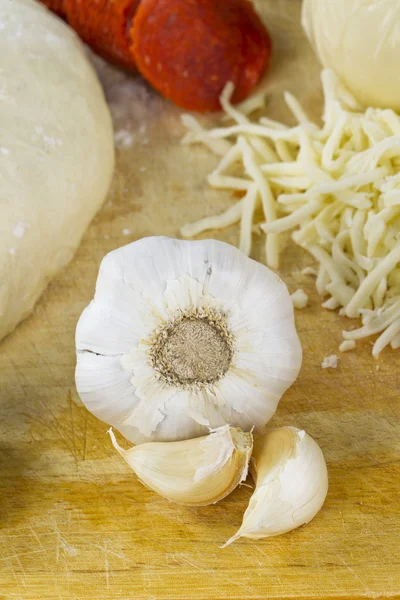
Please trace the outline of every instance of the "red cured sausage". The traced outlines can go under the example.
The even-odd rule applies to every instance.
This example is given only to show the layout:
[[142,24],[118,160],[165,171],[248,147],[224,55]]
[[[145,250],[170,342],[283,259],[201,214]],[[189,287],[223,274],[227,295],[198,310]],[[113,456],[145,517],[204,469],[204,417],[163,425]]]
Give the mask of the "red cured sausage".
[[136,63],[140,72],[161,94],[183,108],[204,112],[220,109],[219,96],[227,81],[232,81],[235,85],[233,101],[237,102],[246,97],[257,82],[268,65],[271,53],[271,39],[249,0],[141,0],[134,20],[133,37],[133,46]]
[[89,45],[95,52],[109,61],[131,70],[136,70],[132,46],[132,21],[140,0],[42,0],[52,11],[64,18],[71,27],[76,31],[83,41]]
[[40,0],[54,12],[66,20],[92,49],[105,58],[130,70],[138,68],[144,77],[164,96],[185,109],[203,112],[220,109],[219,96],[227,80],[235,83],[234,103],[246,97],[268,66],[271,53],[271,39],[249,0]]
[[64,0],[41,0],[51,11],[60,16],[63,17],[65,16],[64,9]]
[[129,69],[135,69],[135,64],[132,47],[132,22],[140,0],[64,0],[64,4],[68,22],[79,34],[82,39],[97,53],[109,60]]

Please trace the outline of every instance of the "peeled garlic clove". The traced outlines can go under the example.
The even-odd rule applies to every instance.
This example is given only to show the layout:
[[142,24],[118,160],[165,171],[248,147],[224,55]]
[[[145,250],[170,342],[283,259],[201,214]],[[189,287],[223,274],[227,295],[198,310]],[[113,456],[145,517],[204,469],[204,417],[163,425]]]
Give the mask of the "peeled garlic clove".
[[256,485],[243,519],[242,525],[238,532],[225,543],[224,547],[241,537],[256,539],[282,534],[309,522],[318,512],[322,506],[326,497],[328,488],[328,477],[326,463],[320,447],[306,432],[292,427],[284,427],[269,432],[255,441],[250,470]]
[[144,485],[166,498],[177,503],[193,506],[202,506],[218,502],[234,490],[240,482],[246,478],[252,449],[252,434],[226,425],[212,431],[206,436],[184,441],[170,442],[150,442],[125,450],[118,445],[112,429],[109,430],[113,445],[133,470]]

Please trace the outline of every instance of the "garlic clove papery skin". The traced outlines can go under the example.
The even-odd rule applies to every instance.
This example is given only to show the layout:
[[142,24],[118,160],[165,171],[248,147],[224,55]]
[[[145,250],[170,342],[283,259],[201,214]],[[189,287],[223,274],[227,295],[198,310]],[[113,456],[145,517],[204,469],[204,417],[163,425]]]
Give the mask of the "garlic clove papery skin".
[[214,240],[187,241],[151,236],[110,252],[101,263],[94,298],[80,317],[76,333],[77,362],[76,386],[83,403],[97,417],[120,431],[127,439],[136,444],[152,441],[177,441],[204,435],[211,429],[227,424],[249,431],[254,427],[262,428],[272,416],[282,395],[298,376],[303,352],[295,329],[293,303],[286,286],[275,273],[263,265],[248,258],[233,246]]
[[253,444],[252,435],[226,425],[211,432],[206,436],[184,441],[170,442],[150,442],[125,450],[119,446],[111,429],[109,431],[114,446],[132,469],[143,484],[160,495],[174,502],[190,506],[203,506],[215,503],[231,493],[246,477]]
[[328,489],[328,472],[323,454],[317,443],[306,433],[293,427],[283,427],[269,432],[255,441],[250,470],[256,485],[255,489],[244,515],[242,525],[237,533],[227,541],[223,548],[241,537],[256,539],[280,535],[309,522],[320,510],[325,500]]

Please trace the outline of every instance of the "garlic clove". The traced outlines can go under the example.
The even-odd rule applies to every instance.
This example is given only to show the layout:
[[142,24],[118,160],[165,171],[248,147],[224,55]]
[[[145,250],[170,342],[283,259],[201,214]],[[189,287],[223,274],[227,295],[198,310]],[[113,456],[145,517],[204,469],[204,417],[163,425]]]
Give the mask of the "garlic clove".
[[133,470],[142,483],[165,498],[178,503],[191,506],[203,506],[217,502],[233,491],[239,483],[246,479],[253,441],[252,434],[224,425],[205,436],[189,440],[173,442],[155,442],[145,443],[127,450],[120,447],[112,430],[109,431],[113,445]]
[[242,524],[238,532],[223,545],[225,547],[241,537],[256,539],[283,534],[310,521],[319,511],[325,500],[328,488],[328,475],[324,456],[319,446],[308,434],[293,427],[284,427],[269,432],[255,441],[250,470],[256,485],[255,489],[244,515]]

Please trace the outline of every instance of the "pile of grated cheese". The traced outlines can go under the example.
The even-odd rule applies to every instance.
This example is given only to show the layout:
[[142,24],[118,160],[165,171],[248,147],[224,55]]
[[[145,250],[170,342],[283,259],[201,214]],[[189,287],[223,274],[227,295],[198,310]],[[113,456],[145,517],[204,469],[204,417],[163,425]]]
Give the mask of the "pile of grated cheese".
[[192,115],[182,115],[182,121],[189,130],[183,139],[182,144],[202,143],[222,159],[207,179],[212,187],[243,191],[244,197],[223,213],[185,226],[180,230],[183,237],[192,237],[204,231],[240,223],[240,248],[247,256],[251,250],[255,210],[261,206],[266,222],[260,226],[266,234],[266,261],[271,268],[278,269],[280,233],[292,230],[293,241],[313,255],[319,266],[316,281],[317,292],[324,297],[323,306],[328,309],[340,309],[340,314],[353,318],[360,317],[363,326],[343,333],[344,340],[355,340],[378,334],[371,353],[376,357],[388,345],[395,349],[400,347],[400,118],[393,110],[361,107],[332,71],[323,70],[322,81],[325,103],[322,127],[311,121],[298,101],[288,92],[283,96],[299,124],[293,128],[262,116],[256,123],[248,118],[253,111],[262,107],[264,100],[261,96],[252,97],[238,108],[231,106],[232,84],[226,86],[221,97],[221,103],[226,114],[221,127],[206,130]]

